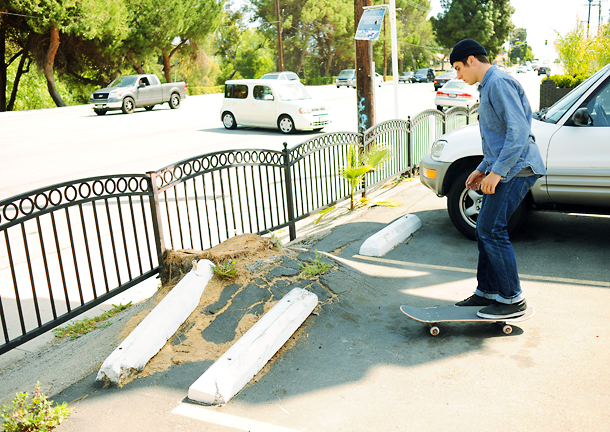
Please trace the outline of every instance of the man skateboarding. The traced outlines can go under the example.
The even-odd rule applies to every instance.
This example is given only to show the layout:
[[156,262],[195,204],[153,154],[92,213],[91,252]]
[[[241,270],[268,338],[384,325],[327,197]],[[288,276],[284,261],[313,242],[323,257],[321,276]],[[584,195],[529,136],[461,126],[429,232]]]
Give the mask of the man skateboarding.
[[527,305],[520,286],[515,256],[507,231],[507,224],[511,216],[539,177],[546,174],[545,167],[531,130],[532,111],[523,89],[515,79],[490,64],[484,47],[472,39],[464,39],[455,45],[450,56],[451,64],[457,72],[457,78],[471,85],[479,82],[480,102],[478,113],[484,159],[466,180],[466,187],[471,190],[478,190],[483,193],[482,206],[477,220],[476,231],[479,253],[477,276],[478,287],[472,296],[456,304],[456,306],[482,306],[477,315],[482,318],[493,319],[515,318],[525,314]]

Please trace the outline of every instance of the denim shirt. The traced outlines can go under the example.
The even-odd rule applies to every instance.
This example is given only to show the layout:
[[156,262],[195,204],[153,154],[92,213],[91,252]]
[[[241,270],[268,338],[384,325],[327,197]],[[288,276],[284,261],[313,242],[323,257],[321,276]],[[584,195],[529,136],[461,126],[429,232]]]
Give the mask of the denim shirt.
[[506,182],[510,180],[526,167],[530,167],[535,175],[541,176],[546,174],[545,166],[531,130],[532,112],[529,103],[521,85],[512,77],[492,66],[486,73],[479,87],[480,97],[480,105],[478,111],[484,158],[477,169],[486,174],[492,171],[502,177],[501,181]]

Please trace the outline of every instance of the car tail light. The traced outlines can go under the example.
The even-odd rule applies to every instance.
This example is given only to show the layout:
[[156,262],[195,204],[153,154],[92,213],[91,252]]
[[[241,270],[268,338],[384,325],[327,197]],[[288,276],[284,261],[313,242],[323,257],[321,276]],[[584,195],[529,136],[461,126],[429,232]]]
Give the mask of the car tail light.
[[461,97],[472,98],[472,95],[470,94],[466,94],[467,93],[463,94],[458,94],[457,97]]
[[449,94],[448,93],[440,92],[440,91],[436,93],[438,97],[439,96],[449,96]]
[[187,85],[185,82],[184,89],[186,93],[187,90]]

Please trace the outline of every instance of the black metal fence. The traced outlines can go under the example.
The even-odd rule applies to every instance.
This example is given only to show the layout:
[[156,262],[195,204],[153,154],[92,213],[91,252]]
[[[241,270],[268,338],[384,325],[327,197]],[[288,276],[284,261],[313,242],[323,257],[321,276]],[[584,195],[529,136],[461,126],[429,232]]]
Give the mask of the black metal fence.
[[362,148],[374,144],[390,146],[394,158],[364,179],[366,188],[413,170],[428,151],[434,140],[443,133],[474,121],[478,106],[472,109],[454,108],[444,113],[429,109],[409,120],[392,120],[377,125],[362,134],[346,132],[323,134],[290,149],[284,144],[284,150],[235,150],[215,152],[184,160],[157,171],[141,174],[96,177],[67,182],[25,193],[0,202],[0,329],[4,342],[0,347],[0,355],[75,317],[159,272],[160,256],[165,249],[207,249],[233,236],[244,233],[266,234],[288,226],[291,240],[296,238],[296,222],[349,197],[349,187],[340,175],[340,169],[346,164],[348,149],[352,144]]

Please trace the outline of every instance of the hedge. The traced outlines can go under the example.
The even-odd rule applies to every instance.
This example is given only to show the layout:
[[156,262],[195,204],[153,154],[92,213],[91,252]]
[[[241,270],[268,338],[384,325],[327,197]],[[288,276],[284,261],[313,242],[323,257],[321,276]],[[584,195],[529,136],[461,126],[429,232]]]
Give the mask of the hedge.
[[220,85],[216,86],[209,86],[191,87],[187,87],[187,91],[189,96],[209,94],[222,93],[224,93],[224,85]]
[[558,88],[574,88],[581,84],[584,80],[589,77],[582,75],[573,76],[569,75],[553,75],[544,79],[549,79],[553,80]]

